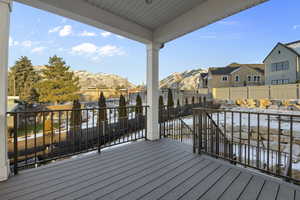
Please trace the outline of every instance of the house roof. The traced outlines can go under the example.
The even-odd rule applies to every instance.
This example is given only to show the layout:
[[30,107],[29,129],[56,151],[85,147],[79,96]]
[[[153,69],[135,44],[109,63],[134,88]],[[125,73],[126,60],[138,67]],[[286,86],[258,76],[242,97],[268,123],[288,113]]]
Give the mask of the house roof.
[[[282,46],[284,47],[295,54],[299,57],[300,57],[300,40],[298,41],[296,41],[289,43],[284,44],[280,42],[276,44],[276,45],[271,51],[265,58],[263,61],[263,64],[266,60],[273,52],[278,46]],[[296,47],[294,46],[295,44],[299,44],[299,47]]]
[[296,51],[299,56],[300,56],[300,40],[297,41],[285,44],[288,48],[290,48],[295,51]]
[[237,67],[237,64],[233,64],[235,65],[230,65],[225,67],[211,68],[210,67],[210,72],[214,75],[228,75],[236,70],[240,69],[242,67],[248,67],[257,71],[261,73],[264,73],[264,64],[239,64]]
[[241,67],[235,67],[227,66],[227,67],[211,68],[210,70],[211,74],[216,75],[224,75],[229,74],[235,70]]

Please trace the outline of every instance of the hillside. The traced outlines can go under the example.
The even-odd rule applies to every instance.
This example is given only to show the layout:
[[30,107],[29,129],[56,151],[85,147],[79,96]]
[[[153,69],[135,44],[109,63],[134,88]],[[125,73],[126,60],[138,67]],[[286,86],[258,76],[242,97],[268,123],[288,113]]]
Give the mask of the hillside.
[[207,70],[203,69],[197,69],[193,70],[190,70],[182,72],[177,72],[173,73],[167,77],[160,81],[160,87],[167,88],[179,89],[184,90],[192,90],[197,89],[197,88],[199,84],[199,78],[202,73],[207,73]]
[[79,77],[79,80],[81,88],[91,88],[95,87],[100,88],[132,88],[136,86],[130,82],[125,78],[121,77],[117,75],[102,73],[98,73],[94,74],[86,71],[74,71],[75,75]]
[[[136,86],[127,80],[127,79],[117,75],[104,73],[96,73],[96,74],[82,70],[73,70],[74,74],[79,77],[79,79],[80,85],[82,89],[91,88],[97,88],[95,87],[102,88],[112,89],[119,88],[128,88],[130,89]],[[40,73],[45,69],[45,66],[34,66],[34,70]]]

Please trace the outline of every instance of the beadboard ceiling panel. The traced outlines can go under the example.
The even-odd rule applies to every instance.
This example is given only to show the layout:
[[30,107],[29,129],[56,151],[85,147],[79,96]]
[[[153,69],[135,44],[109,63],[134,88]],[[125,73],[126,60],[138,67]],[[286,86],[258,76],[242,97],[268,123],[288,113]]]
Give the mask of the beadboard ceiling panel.
[[84,0],[93,5],[134,22],[147,28],[152,30],[158,28],[158,27],[167,23],[177,17],[185,13],[194,7],[202,3],[207,0],[152,0],[153,3],[147,4],[145,0]]

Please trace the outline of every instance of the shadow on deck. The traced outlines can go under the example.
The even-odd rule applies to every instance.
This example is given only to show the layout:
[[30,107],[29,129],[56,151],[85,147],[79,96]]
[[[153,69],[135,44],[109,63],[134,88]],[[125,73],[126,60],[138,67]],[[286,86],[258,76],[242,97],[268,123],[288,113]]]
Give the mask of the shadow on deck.
[[172,200],[179,199],[226,199],[230,200],[239,199],[266,199],[271,200],[276,199],[289,200],[300,199],[300,189],[296,186],[284,182],[278,179],[261,174],[242,168],[230,165],[224,161],[215,159],[204,155],[199,155],[193,154],[191,146],[175,142],[168,139],[163,139],[154,142],[146,141],[142,141],[111,149],[105,150],[100,155],[97,153],[92,153],[72,159],[61,161],[35,169],[25,170],[18,175],[10,178],[8,181],[0,183],[0,199],[44,199],[105,199],[109,200],[116,199],[126,199],[130,200],[137,199],[168,199]]

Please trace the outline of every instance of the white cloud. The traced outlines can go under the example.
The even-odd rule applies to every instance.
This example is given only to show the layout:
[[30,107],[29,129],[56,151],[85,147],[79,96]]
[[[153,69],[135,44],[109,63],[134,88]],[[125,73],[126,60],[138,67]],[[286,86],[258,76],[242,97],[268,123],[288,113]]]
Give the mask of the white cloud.
[[58,27],[55,27],[49,30],[48,33],[53,33],[58,32],[61,28],[61,26],[56,26]]
[[82,43],[82,44],[72,47],[72,53],[85,54],[83,53],[91,54],[96,53],[98,49],[99,48],[95,45],[91,43]]
[[47,48],[45,47],[37,47],[35,48],[34,48],[30,51],[33,53],[41,53]]
[[9,46],[15,46],[19,45],[19,42],[14,40],[10,35],[9,40]]
[[108,32],[103,32],[100,34],[104,37],[108,37],[112,35],[112,33]]
[[13,46],[13,41],[12,37],[9,37],[9,46]]
[[66,25],[61,29],[59,31],[59,35],[62,37],[68,36],[72,34],[72,26],[70,25]]
[[89,32],[85,30],[83,32],[79,34],[79,36],[88,37],[98,36],[97,35],[97,34],[93,32]]
[[98,50],[99,55],[104,56],[108,56],[123,55],[126,53],[119,48],[119,47],[111,45],[107,45],[100,47]]
[[294,24],[293,29],[297,30],[296,29],[300,28],[300,25],[295,25]]
[[125,52],[120,48],[116,46],[112,45],[98,46],[94,44],[90,43],[83,43],[76,46],[72,47],[71,52],[73,54],[81,55],[85,55],[89,57],[93,60],[98,60],[102,57],[115,56],[120,56],[125,54]]
[[21,42],[21,45],[25,47],[31,47],[33,44],[33,42],[29,40],[28,40]]

